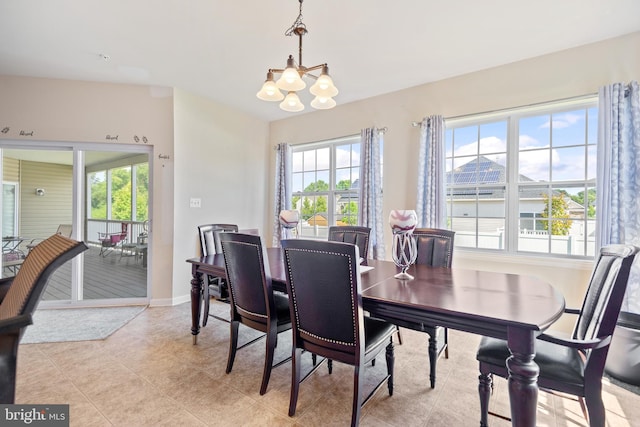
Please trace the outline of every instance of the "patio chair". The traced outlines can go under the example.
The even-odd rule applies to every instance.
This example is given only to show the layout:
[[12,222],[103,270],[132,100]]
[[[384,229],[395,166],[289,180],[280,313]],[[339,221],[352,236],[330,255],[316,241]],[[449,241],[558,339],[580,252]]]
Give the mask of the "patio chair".
[[[71,238],[72,232],[72,224],[60,224],[56,230],[55,234],[61,235],[68,238]],[[31,240],[27,246],[27,250],[29,251],[35,247],[39,243],[45,240],[40,238],[36,238]]]
[[98,239],[101,243],[101,249],[99,255],[105,257],[115,249],[119,248],[127,240],[128,232],[128,224],[124,222],[121,225],[121,231],[114,233],[106,233],[98,232],[99,236]]
[[56,234],[43,241],[32,249],[27,255],[16,276],[0,280],[0,404],[14,404],[15,396],[17,356],[20,340],[28,325],[32,324],[32,315],[36,308],[49,278],[57,268],[78,254],[88,249],[86,244]]

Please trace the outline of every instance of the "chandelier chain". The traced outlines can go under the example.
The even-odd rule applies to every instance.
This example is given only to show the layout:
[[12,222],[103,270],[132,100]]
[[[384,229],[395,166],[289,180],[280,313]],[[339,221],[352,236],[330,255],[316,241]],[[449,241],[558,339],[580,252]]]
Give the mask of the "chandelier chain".
[[302,21],[303,18],[302,9],[303,0],[299,0],[300,5],[299,6],[299,14],[293,24],[283,33],[287,36],[298,35],[300,34],[295,30],[301,28],[302,28],[305,34],[306,32],[306,26]]

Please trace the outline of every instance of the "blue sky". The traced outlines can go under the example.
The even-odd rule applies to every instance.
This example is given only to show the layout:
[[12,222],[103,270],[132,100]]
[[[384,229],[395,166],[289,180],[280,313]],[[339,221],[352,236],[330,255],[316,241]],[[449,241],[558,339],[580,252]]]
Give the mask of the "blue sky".
[[[537,181],[569,181],[585,179],[585,166],[589,180],[595,177],[596,166],[597,108],[589,108],[585,114],[585,109],[564,112],[551,115],[545,114],[518,119],[519,159],[519,173]],[[452,151],[456,157],[453,164],[447,162],[447,170],[473,160],[473,156],[483,155],[505,166],[508,127],[506,119],[478,126],[471,126],[455,129],[455,141],[452,147],[452,130],[446,130],[446,149],[447,157],[451,157]],[[585,135],[590,146],[585,153],[584,143]]]

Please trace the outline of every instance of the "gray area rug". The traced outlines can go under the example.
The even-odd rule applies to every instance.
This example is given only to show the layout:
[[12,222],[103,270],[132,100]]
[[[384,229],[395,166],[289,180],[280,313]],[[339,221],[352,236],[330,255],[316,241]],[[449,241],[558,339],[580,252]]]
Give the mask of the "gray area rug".
[[127,307],[80,308],[36,310],[33,319],[33,324],[27,328],[21,342],[22,344],[56,342],[98,340],[105,339],[145,310],[146,306],[129,306]]

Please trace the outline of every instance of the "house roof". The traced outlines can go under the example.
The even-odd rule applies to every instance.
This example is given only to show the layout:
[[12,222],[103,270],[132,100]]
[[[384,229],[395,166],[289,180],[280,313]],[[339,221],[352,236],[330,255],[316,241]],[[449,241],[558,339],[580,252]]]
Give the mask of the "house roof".
[[[462,199],[467,198],[471,199],[476,197],[476,191],[480,199],[504,199],[505,195],[503,191],[494,187],[486,187],[480,186],[477,191],[473,188],[457,188],[454,186],[472,186],[478,184],[484,185],[489,184],[494,184],[502,186],[506,183],[506,168],[502,165],[484,156],[480,156],[475,160],[465,163],[446,173],[445,178],[447,185],[454,185],[452,191],[454,196],[458,199]],[[542,195],[540,190],[532,187],[526,187],[519,192],[520,199],[541,199]],[[534,182],[536,181],[524,175],[519,174],[519,182]],[[575,209],[583,206],[571,200],[570,208]],[[554,195],[561,194],[557,191],[554,191]],[[540,185],[545,185],[548,183],[544,182]]]

